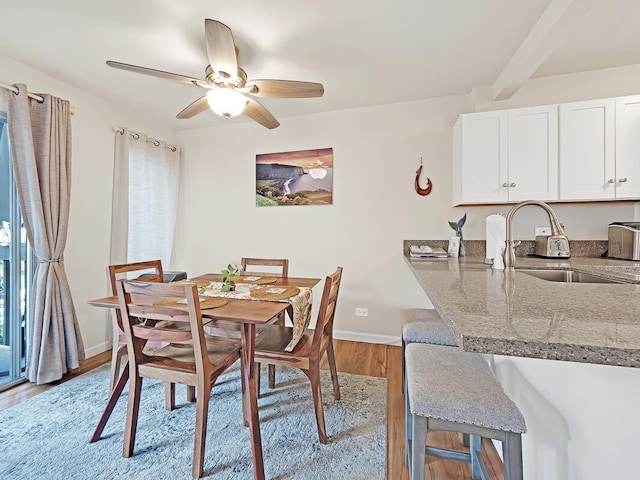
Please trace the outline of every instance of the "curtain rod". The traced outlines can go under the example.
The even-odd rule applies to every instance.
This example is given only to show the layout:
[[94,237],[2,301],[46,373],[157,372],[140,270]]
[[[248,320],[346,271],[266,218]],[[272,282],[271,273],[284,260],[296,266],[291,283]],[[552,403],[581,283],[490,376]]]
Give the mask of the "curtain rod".
[[[160,146],[161,141],[153,138],[147,137],[146,141],[156,146]],[[113,127],[113,131],[122,135],[124,134],[124,129],[119,127]],[[139,139],[140,133],[133,131],[129,131],[129,134],[135,139]],[[176,146],[164,143],[167,148],[174,152],[178,149]]]
[[[19,93],[19,89],[17,87],[0,82],[0,87],[11,91],[15,93]],[[41,103],[44,101],[44,98],[38,95],[28,92],[27,93],[28,97],[33,99]],[[75,112],[73,107],[71,107],[70,110],[71,115],[74,115]]]

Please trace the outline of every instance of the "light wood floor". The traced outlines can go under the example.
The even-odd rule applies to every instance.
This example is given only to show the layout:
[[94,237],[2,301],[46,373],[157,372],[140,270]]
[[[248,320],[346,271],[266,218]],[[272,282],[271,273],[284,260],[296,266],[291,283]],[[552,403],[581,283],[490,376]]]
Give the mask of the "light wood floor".
[[[408,471],[404,464],[404,402],[402,390],[402,356],[401,347],[336,340],[335,345],[338,371],[342,372],[386,378],[388,391],[387,420],[387,480],[408,480]],[[0,410],[8,408],[57,385],[110,361],[110,351],[85,360],[79,369],[66,375],[61,381],[48,385],[22,384],[0,393]],[[426,480],[471,480],[469,465],[435,458],[428,458],[426,462]],[[502,463],[492,443],[483,439],[483,455],[487,469],[492,479],[503,480]],[[445,432],[435,432],[429,436],[434,445],[445,447],[462,449],[458,435]],[[343,397],[343,401],[349,400]]]

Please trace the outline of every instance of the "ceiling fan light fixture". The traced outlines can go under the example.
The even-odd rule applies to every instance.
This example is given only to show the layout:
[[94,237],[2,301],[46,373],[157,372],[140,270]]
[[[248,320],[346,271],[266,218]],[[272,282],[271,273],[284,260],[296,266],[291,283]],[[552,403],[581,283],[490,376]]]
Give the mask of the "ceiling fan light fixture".
[[225,118],[227,118],[239,115],[243,112],[247,103],[246,97],[232,88],[224,87],[220,87],[208,91],[206,95],[209,106],[215,113]]

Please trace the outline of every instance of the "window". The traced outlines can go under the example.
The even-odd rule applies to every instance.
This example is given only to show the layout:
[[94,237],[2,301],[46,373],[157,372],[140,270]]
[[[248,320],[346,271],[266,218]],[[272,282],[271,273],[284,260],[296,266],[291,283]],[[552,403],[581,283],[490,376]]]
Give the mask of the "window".
[[0,314],[0,389],[8,387],[23,376],[25,364],[26,340],[26,313],[33,269],[31,255],[22,221],[13,177],[7,128],[6,117],[0,112]]

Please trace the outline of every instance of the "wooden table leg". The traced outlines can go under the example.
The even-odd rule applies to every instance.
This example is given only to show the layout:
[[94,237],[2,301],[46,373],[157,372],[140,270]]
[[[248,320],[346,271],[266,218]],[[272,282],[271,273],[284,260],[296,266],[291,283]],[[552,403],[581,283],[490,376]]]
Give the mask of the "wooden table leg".
[[110,394],[106,407],[90,440],[90,443],[97,442],[100,438],[103,430],[123,390],[129,379],[129,362],[127,361],[119,378],[114,388]]
[[252,456],[254,467],[254,480],[265,480],[262,448],[259,421],[257,399],[256,369],[254,362],[255,338],[255,324],[247,323],[243,323],[241,333],[243,364],[243,376],[245,380],[245,399],[247,407],[247,419],[249,424],[251,439]]

